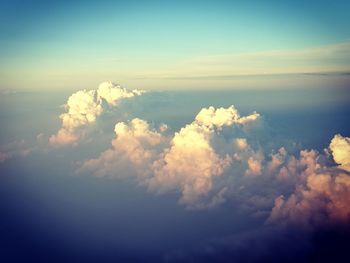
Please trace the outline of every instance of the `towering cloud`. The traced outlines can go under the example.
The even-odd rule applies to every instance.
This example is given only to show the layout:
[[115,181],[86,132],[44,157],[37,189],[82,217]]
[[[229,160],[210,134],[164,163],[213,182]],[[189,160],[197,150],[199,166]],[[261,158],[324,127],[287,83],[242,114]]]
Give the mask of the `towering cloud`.
[[71,144],[78,141],[82,137],[84,136],[84,132],[81,128],[96,121],[96,119],[104,110],[103,100],[110,106],[116,106],[120,100],[140,95],[145,91],[137,90],[130,91],[111,82],[104,82],[99,85],[98,90],[81,90],[71,95],[68,100],[65,106],[66,112],[60,115],[60,119],[62,120],[62,126],[56,134],[51,136],[49,140],[51,144],[58,145]]
[[[97,175],[119,176],[118,171],[127,164],[134,173],[138,175],[142,174],[141,183],[147,185],[151,191],[162,193],[169,191],[179,191],[181,195],[180,202],[189,207],[200,208],[216,205],[224,200],[224,194],[227,189],[225,185],[215,185],[216,178],[223,176],[233,162],[245,162],[244,166],[248,173],[256,174],[260,173],[259,160],[245,139],[235,137],[244,135],[246,127],[259,120],[259,114],[255,113],[249,116],[241,117],[236,109],[232,107],[215,109],[214,107],[205,108],[200,111],[193,122],[184,127],[171,138],[169,138],[161,133],[163,125],[159,132],[149,128],[149,124],[143,120],[135,119],[128,123],[116,123],[116,139],[112,141],[113,147],[101,154],[99,158],[87,161],[83,165],[81,169],[90,169]],[[233,155],[236,147],[239,153]],[[248,156],[250,159],[248,164]]]
[[[228,108],[221,108],[215,109],[214,107],[204,108],[197,115],[192,123],[187,125],[174,135],[169,148],[164,151],[160,159],[154,163],[154,175],[149,182],[149,186],[153,191],[162,192],[172,190],[180,190],[181,196],[180,202],[192,207],[196,207],[211,206],[222,200],[225,187],[217,189],[213,186],[215,178],[223,175],[224,171],[232,164],[232,157],[229,153],[230,149],[227,151],[220,151],[221,146],[226,144],[226,140],[223,129],[228,128],[231,133],[234,127],[242,129],[245,124],[258,119],[259,114],[255,113],[246,117],[241,117],[233,105]],[[231,134],[228,140],[232,145],[232,138],[235,134]],[[201,202],[205,199],[205,203]]]

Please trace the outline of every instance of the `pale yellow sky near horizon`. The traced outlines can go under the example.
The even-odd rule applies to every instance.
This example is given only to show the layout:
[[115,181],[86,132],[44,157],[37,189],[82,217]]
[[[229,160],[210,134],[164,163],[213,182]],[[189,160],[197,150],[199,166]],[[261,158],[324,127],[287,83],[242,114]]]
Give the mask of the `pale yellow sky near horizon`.
[[0,74],[1,78],[0,89],[4,90],[12,89],[16,90],[69,89],[93,88],[101,82],[106,80],[110,80],[130,89],[138,88],[151,90],[184,89],[273,88],[297,88],[332,85],[339,86],[346,86],[350,79],[350,42],[310,48],[283,50],[271,50],[256,52],[249,52],[211,55],[175,58],[170,55],[155,56],[151,58],[146,57],[122,58],[103,58],[96,60],[85,58],[80,59],[65,57],[54,61],[47,57],[36,57],[26,60],[19,57],[11,61],[7,61],[9,66],[1,68]]

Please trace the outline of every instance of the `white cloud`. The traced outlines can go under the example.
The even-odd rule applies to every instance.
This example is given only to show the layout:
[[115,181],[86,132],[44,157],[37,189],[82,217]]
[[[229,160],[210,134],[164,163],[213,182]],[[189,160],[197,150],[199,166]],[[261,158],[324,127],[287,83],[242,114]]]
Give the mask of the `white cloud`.
[[80,128],[95,122],[98,116],[102,114],[104,110],[103,100],[110,106],[116,106],[121,99],[128,98],[141,95],[144,91],[140,90],[136,90],[130,91],[118,85],[111,82],[104,82],[99,85],[98,90],[80,90],[70,96],[65,106],[66,112],[60,115],[60,119],[62,120],[62,126],[56,134],[51,136],[49,140],[52,145],[57,145],[72,144],[76,142],[84,136],[84,131]]
[[235,107],[231,106],[227,108],[220,108],[216,109],[212,107],[202,109],[195,118],[195,122],[201,125],[206,126],[210,128],[216,128],[220,129],[224,126],[230,126],[234,124],[242,124],[250,122],[255,120],[259,117],[259,113],[254,113],[250,115],[245,117],[241,117]]
[[329,147],[333,157],[334,161],[338,164],[339,164],[340,168],[344,169],[350,172],[350,138],[344,137],[339,134],[335,135],[331,142]]
[[125,98],[129,98],[137,95],[141,95],[146,91],[136,89],[131,91],[128,90],[124,88],[117,84],[115,84],[111,82],[104,82],[99,85],[99,86],[97,90],[97,93],[99,97],[106,100],[109,105],[115,106],[120,99]]

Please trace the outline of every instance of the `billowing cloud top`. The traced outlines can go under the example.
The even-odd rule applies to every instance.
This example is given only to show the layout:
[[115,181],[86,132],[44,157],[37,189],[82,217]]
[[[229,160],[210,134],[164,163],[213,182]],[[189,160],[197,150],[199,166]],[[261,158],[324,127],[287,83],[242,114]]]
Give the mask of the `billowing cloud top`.
[[204,125],[211,128],[213,127],[220,128],[223,126],[230,126],[234,124],[234,123],[238,123],[243,124],[247,122],[256,120],[259,116],[259,114],[255,113],[245,117],[240,117],[240,115],[236,108],[233,105],[227,108],[222,108],[215,109],[214,107],[204,108],[199,112],[195,119],[196,123],[200,125]]
[[143,182],[150,172],[150,166],[157,156],[161,145],[165,139],[161,134],[162,130],[161,127],[159,132],[151,127],[146,121],[136,118],[128,122],[120,122],[115,125],[115,131],[116,137],[112,142],[112,148],[105,151],[96,159],[92,159],[84,162],[82,166],[79,170],[82,171],[91,170],[96,176],[110,176],[119,178],[128,176],[132,174],[141,178]]
[[109,105],[111,105],[115,106],[119,100],[125,98],[129,98],[137,95],[141,95],[146,91],[137,89],[130,91],[120,86],[120,85],[112,83],[113,82],[107,81],[109,82],[104,82],[100,84],[97,90],[97,93],[100,98],[106,100]]
[[344,169],[350,172],[350,138],[344,137],[339,134],[335,135],[330,144],[329,148],[332,153],[334,161],[343,169]]
[[[309,151],[301,151],[300,155],[300,159],[294,159],[284,165],[280,171],[284,176],[288,176],[295,181],[294,190],[291,195],[287,198],[283,195],[276,198],[275,203],[268,220],[269,222],[290,223],[307,226],[313,226],[325,223],[329,223],[334,221],[339,222],[347,222],[350,218],[350,177],[346,170],[342,170],[337,167],[329,167],[323,164],[319,155],[315,150]],[[337,152],[337,146],[331,143],[333,150]],[[337,135],[332,141],[335,139],[337,140]]]
[[65,106],[66,112],[60,115],[62,122],[62,126],[59,130],[56,135],[52,135],[49,140],[52,145],[71,144],[79,140],[84,134],[84,132],[77,129],[91,123],[95,122],[97,117],[104,111],[103,101],[106,101],[109,106],[116,106],[121,99],[128,98],[141,95],[145,91],[141,90],[136,90],[130,91],[109,81],[100,84],[97,90],[80,90],[70,96]]
[[350,195],[349,156],[350,138],[339,135],[334,136],[329,146],[329,150],[338,166],[329,166],[330,160],[326,161],[327,155],[321,155],[316,150],[303,151],[296,157],[289,154],[285,148],[279,149],[276,153],[265,155],[259,145],[261,144],[253,133],[259,131],[254,129],[254,124],[261,124],[260,115],[256,113],[242,117],[234,106],[226,108],[203,107],[192,122],[182,128],[172,136],[165,135],[162,128],[155,129],[146,121],[136,118],[128,122],[118,122],[115,127],[116,138],[112,142],[112,148],[105,151],[98,158],[85,161],[79,170],[90,170],[97,175],[116,177],[134,175],[137,180],[151,191],[157,193],[180,192],[179,202],[192,209],[200,209],[212,207],[228,200],[238,203],[238,208],[258,214],[269,214],[267,223],[294,223],[308,225],[327,222],[330,220],[343,221],[350,220]]
[[[222,175],[227,168],[231,165],[232,160],[232,156],[224,152],[219,151],[220,146],[224,144],[226,140],[221,132],[224,127],[229,128],[236,126],[241,126],[251,121],[256,121],[260,115],[256,113],[245,117],[241,117],[233,105],[227,108],[221,108],[215,109],[214,107],[204,108],[199,112],[192,123],[187,125],[174,135],[171,141],[169,148],[165,149],[160,159],[154,163],[154,177],[150,179],[149,184],[150,189],[159,192],[178,189],[181,191],[182,195],[180,202],[192,207],[201,207],[212,206],[222,201],[222,195],[225,190],[225,187],[212,193],[214,179]],[[203,198],[206,200],[202,203]],[[231,137],[235,136],[232,133]]]
[[[229,200],[238,203],[238,208],[252,213],[265,214],[268,223],[295,223],[305,225],[312,225],[329,221],[345,221],[350,219],[350,175],[350,138],[337,134],[331,141],[326,154],[321,154],[314,150],[304,150],[296,155],[290,155],[284,147],[272,153],[265,153],[258,133],[265,127],[259,113],[254,112],[246,116],[241,116],[236,108],[233,106],[216,108],[212,106],[201,109],[192,121],[171,135],[165,123],[156,128],[145,120],[137,118],[124,122],[117,122],[115,126],[115,137],[110,148],[100,154],[97,158],[84,161],[78,171],[90,171],[98,176],[123,177],[131,176],[150,191],[157,193],[176,192],[180,194],[179,202],[191,209],[202,209],[212,207]],[[145,91],[137,90],[130,91],[110,82],[104,82],[95,90],[80,90],[70,96],[65,106],[66,112],[60,115],[62,126],[56,134],[50,137],[50,143],[59,145],[75,143],[84,136],[84,127],[94,122],[104,111],[106,107],[114,107],[123,99],[141,95]],[[6,157],[2,153],[1,160]]]
[[[244,138],[235,138],[237,131],[241,135],[245,133],[245,126],[253,122],[257,122],[260,114],[254,113],[248,116],[241,117],[233,105],[227,108],[217,108],[211,107],[202,109],[195,118],[193,122],[184,127],[171,138],[167,137],[162,133],[164,125],[157,131],[151,127],[147,122],[136,118],[128,123],[117,123],[115,127],[116,137],[112,142],[113,148],[102,153],[99,158],[87,161],[83,164],[82,169],[88,169],[99,175],[119,176],[121,167],[125,167],[127,162],[136,175],[143,175],[139,179],[141,183],[146,185],[149,190],[160,193],[171,191],[179,191],[181,195],[180,202],[191,208],[202,208],[212,206],[223,201],[223,197],[226,187],[217,187],[214,183],[215,178],[222,176],[236,158],[243,162],[248,174],[259,174],[261,158],[252,150]],[[230,155],[235,146],[241,153],[241,157]],[[228,139],[223,134],[229,134]]]

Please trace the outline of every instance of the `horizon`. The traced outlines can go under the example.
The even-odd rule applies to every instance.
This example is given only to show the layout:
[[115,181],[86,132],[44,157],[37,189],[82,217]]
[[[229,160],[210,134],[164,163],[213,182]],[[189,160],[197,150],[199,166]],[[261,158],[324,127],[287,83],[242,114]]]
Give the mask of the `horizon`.
[[[130,88],[157,89],[220,88],[258,87],[258,83],[252,83],[247,78],[263,78],[265,88],[270,86],[278,87],[274,80],[266,80],[267,76],[279,77],[284,74],[283,82],[296,82],[294,87],[312,77],[307,74],[321,75],[328,81],[338,86],[350,72],[350,32],[348,26],[350,19],[346,11],[350,9],[348,1],[330,1],[324,0],[315,5],[304,1],[266,2],[254,1],[249,3],[241,3],[226,1],[215,3],[208,1],[132,1],[127,3],[123,1],[89,2],[78,2],[63,1],[48,4],[43,1],[35,1],[31,4],[20,1],[2,1],[0,54],[2,58],[0,64],[0,88],[5,89],[65,89],[91,87],[105,80],[115,80]],[[314,86],[322,84],[316,77],[311,80]],[[331,73],[331,77],[324,77],[326,73]],[[12,14],[16,14],[15,20]]]

